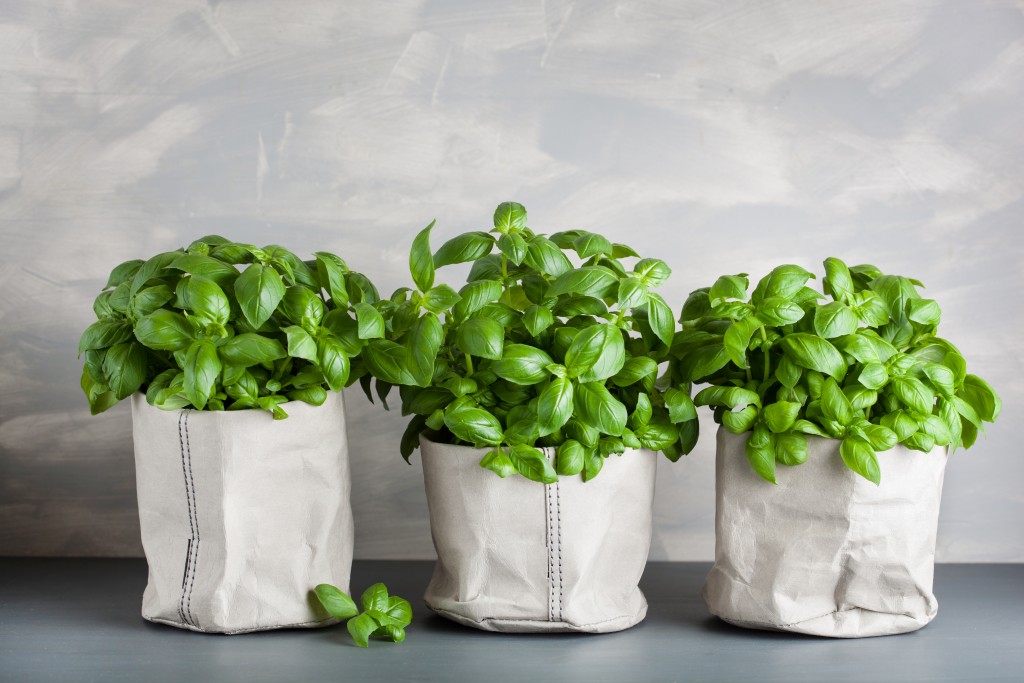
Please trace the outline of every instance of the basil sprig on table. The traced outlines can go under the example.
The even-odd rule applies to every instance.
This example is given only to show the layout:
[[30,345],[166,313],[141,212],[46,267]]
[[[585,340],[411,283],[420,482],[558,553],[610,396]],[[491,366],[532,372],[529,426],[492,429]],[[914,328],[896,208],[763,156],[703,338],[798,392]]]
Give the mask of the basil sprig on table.
[[796,265],[780,265],[758,283],[748,298],[747,274],[721,276],[712,286],[691,292],[681,314],[683,329],[673,344],[678,381],[711,384],[694,397],[695,404],[713,406],[716,421],[735,434],[750,432],[745,454],[758,475],[774,483],[776,464],[797,465],[807,460],[806,434],[841,440],[840,454],[847,467],[878,485],[881,476],[876,454],[900,444],[925,453],[935,446],[971,447],[984,423],[994,421],[1002,408],[999,397],[983,379],[967,373],[965,359],[952,343],[936,335],[941,311],[936,301],[920,296],[918,280],[885,274],[871,264],[849,267],[838,258],[825,259],[824,291],[827,297],[806,285],[815,275]]
[[[437,440],[489,449],[480,464],[502,477],[517,473],[537,482],[552,483],[561,475],[597,476],[606,457],[639,447],[662,451],[673,462],[693,448],[697,433],[696,411],[685,382],[672,387],[658,377],[660,363],[667,361],[676,327],[670,307],[654,290],[668,279],[671,269],[661,260],[643,257],[627,268],[620,260],[639,256],[632,248],[587,231],[573,230],[545,236],[527,228],[525,207],[509,201],[496,208],[491,232],[474,231],[451,238],[432,254],[429,241],[433,222],[413,240],[409,264],[415,289],[402,288],[374,307],[383,319],[384,338],[369,341],[362,357],[382,399],[399,384],[404,414],[413,416],[402,438],[401,453],[408,460],[424,431]],[[457,292],[446,284],[435,284],[435,270],[448,265],[472,262],[467,283]],[[554,467],[537,446],[558,447]],[[361,378],[369,397],[371,376]],[[565,252],[573,252],[581,263],[575,266]]]
[[367,337],[360,311],[378,301],[377,291],[366,277],[350,270],[341,258],[323,251],[307,262],[276,244],[262,248],[212,235],[194,241],[187,249],[161,253],[147,260],[131,260],[117,266],[93,306],[97,319],[81,336],[78,353],[86,358],[81,383],[93,414],[100,413],[136,391],[144,390],[150,405],[169,410],[190,407],[201,410],[263,409],[272,412],[276,420],[288,416],[280,404],[296,400],[319,406],[326,400],[327,390],[338,391],[355,380],[362,371],[357,358]]
[[410,602],[398,596],[389,596],[387,588],[383,583],[377,583],[368,588],[361,596],[362,613],[353,600],[345,593],[331,584],[318,584],[313,591],[326,612],[335,618],[347,620],[347,628],[356,645],[360,647],[368,647],[370,638],[380,638],[399,643],[404,641],[406,636],[405,628],[411,623],[413,614]]

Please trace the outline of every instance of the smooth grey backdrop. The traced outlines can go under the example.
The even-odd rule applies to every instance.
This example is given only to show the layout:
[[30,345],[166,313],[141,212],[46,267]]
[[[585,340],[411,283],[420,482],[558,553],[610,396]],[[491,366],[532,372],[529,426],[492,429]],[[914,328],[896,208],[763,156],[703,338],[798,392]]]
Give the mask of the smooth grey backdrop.
[[[829,254],[921,278],[946,311],[943,333],[962,348],[973,371],[993,381],[1006,405],[1002,419],[977,446],[949,462],[938,555],[944,561],[1024,561],[1024,414],[1021,385],[1024,185],[1024,10],[1020,2],[759,2],[513,0],[502,2],[166,1],[162,2],[1,0],[0,16],[0,554],[139,555],[128,405],[91,419],[78,389],[77,336],[91,318],[90,303],[113,264],[181,245],[210,231],[257,243],[281,242],[304,254],[320,248],[338,252],[389,291],[406,280],[407,247],[416,230],[437,217],[436,239],[487,225],[495,203],[511,198],[527,204],[535,230],[586,228],[604,232],[676,267],[665,295],[676,309],[689,291],[728,271],[761,275],[780,261],[816,268]],[[348,395],[359,558],[432,557],[419,463],[406,467],[396,452],[403,419],[368,405],[357,388]],[[713,438],[706,438],[690,458],[660,471],[653,559],[711,559],[713,547]]]

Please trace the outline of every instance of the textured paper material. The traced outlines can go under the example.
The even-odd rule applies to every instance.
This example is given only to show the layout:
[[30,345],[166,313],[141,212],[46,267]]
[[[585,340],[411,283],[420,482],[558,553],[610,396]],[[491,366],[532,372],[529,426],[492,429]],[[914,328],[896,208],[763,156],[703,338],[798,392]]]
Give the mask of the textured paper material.
[[164,411],[148,405],[142,393],[132,396],[133,427],[142,543],[149,566],[149,580],[143,597],[142,616],[148,620],[203,632],[234,633],[288,627],[326,626],[336,622],[310,601],[310,591],[318,583],[331,583],[347,593],[354,541],[344,407],[342,395],[331,393],[320,408],[296,401],[284,405],[290,417],[275,422],[267,411]]
[[716,474],[716,562],[704,585],[704,598],[711,613],[739,626],[838,637],[861,637],[901,633],[920,629],[935,617],[938,605],[932,590],[937,522],[947,449],[937,448],[926,454],[900,447],[878,454],[882,477],[879,487],[846,469],[839,454],[839,441],[810,436],[808,462],[795,467],[778,466],[776,487],[756,476],[743,453],[747,437],[719,429]]
[[[586,484],[581,477],[565,477],[547,487],[517,475],[502,479],[477,464],[487,451],[420,440],[433,541],[439,558],[425,596],[426,604],[437,613],[462,624],[484,630],[508,632],[614,632],[635,625],[646,616],[647,603],[638,586],[650,549],[656,461],[654,452],[633,450],[607,459],[599,476]],[[542,449],[551,459],[555,449]]]

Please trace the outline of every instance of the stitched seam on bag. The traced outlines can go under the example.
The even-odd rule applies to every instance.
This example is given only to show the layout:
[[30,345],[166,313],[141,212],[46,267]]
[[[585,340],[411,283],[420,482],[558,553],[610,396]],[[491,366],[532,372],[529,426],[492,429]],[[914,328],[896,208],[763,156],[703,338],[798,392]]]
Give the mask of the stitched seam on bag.
[[182,422],[185,415],[186,411],[179,411],[178,427],[179,445],[182,464],[183,480],[185,488],[187,506],[190,530],[190,536],[185,565],[185,573],[183,579],[181,595],[179,602],[178,612],[182,622],[187,624],[192,625],[185,616],[185,605],[186,585],[191,561],[192,553],[191,542],[195,534],[193,519],[192,515],[191,498],[189,492],[185,458],[185,448],[182,427]]
[[186,608],[189,615],[196,627],[199,627],[198,622],[191,610],[191,597],[197,570],[198,558],[200,542],[200,535],[198,517],[198,507],[195,497],[195,487],[191,464],[190,440],[188,427],[189,413],[192,411],[187,411],[185,417],[185,439],[188,464],[188,470],[191,489],[192,500],[195,517],[195,534],[194,553],[191,565],[192,571],[189,588]]
[[558,562],[559,594],[558,598],[559,604],[559,611],[558,616],[560,621],[564,610],[564,586],[562,556],[562,526],[560,510],[560,485],[557,480],[555,484],[557,521],[557,554]]
[[554,621],[554,576],[553,572],[554,564],[553,544],[554,540],[552,530],[553,524],[550,486],[544,485],[546,516],[546,537],[545,541],[547,556],[548,600],[548,621]]

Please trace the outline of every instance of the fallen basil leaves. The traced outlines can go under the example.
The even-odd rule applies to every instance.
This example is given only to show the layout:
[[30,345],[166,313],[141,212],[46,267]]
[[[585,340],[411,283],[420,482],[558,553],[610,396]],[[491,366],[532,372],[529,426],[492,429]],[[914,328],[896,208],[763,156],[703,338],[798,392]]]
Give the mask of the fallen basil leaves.
[[333,617],[347,621],[347,628],[356,645],[360,647],[368,647],[369,638],[380,638],[398,643],[404,641],[406,636],[405,629],[412,621],[412,609],[409,602],[397,596],[389,596],[386,586],[382,583],[377,583],[366,590],[361,597],[362,613],[348,595],[330,584],[321,584],[315,587],[314,592],[324,609]]
[[926,453],[936,446],[971,447],[984,423],[996,420],[1001,408],[1000,398],[984,380],[967,372],[965,359],[952,343],[936,335],[941,312],[935,300],[921,298],[916,279],[884,274],[871,264],[849,267],[837,258],[825,259],[824,295],[806,284],[816,276],[797,265],[780,265],[760,281],[748,297],[748,275],[724,275],[709,287],[691,292],[681,312],[682,332],[676,335],[671,351],[678,361],[673,381],[711,384],[695,395],[693,403],[713,407],[715,420],[732,433],[750,433],[745,452],[752,467],[762,478],[775,483],[777,464],[797,465],[807,460],[807,435],[841,440],[840,454],[846,466],[877,485],[882,477],[876,454],[900,444]]

